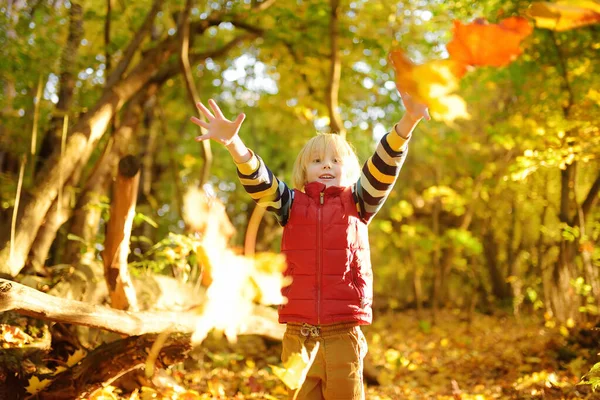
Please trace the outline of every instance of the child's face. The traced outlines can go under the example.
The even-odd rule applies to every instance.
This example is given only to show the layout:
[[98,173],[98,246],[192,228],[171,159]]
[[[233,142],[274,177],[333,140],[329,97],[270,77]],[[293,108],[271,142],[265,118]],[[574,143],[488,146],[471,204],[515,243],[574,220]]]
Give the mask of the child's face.
[[329,147],[324,154],[314,154],[310,157],[306,166],[306,177],[307,183],[318,181],[326,185],[326,187],[335,186],[343,186],[344,176],[344,172],[343,163],[339,156]]

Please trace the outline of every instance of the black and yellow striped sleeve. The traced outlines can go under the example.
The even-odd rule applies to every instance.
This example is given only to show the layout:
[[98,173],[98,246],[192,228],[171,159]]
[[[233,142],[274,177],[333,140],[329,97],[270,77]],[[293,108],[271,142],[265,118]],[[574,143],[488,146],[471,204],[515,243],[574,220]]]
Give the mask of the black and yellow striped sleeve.
[[293,198],[293,191],[282,181],[277,178],[258,155],[252,152],[252,157],[245,163],[236,163],[238,174],[238,178],[246,191],[257,204],[265,208],[269,211],[275,214],[280,225],[284,226],[287,222]]
[[354,192],[358,210],[361,217],[364,221],[368,223],[380,209],[391,191],[402,166],[406,158],[408,147],[408,140],[401,137],[393,130],[382,138],[377,147],[375,152],[367,161],[362,168],[361,175],[354,187]]

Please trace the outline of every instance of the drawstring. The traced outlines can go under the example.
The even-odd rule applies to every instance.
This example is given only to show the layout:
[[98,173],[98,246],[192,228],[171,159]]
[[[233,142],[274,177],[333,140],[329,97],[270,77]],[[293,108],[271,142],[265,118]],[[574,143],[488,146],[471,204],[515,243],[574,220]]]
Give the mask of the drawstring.
[[300,332],[302,336],[306,337],[310,336],[311,337],[319,337],[320,335],[320,328],[316,326],[310,325],[306,323],[304,323],[300,329]]

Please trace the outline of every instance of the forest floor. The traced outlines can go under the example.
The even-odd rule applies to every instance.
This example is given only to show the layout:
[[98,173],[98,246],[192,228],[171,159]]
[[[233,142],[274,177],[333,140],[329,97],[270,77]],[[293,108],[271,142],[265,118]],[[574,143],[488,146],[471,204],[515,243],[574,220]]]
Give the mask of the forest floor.
[[[588,345],[582,344],[574,333],[539,319],[490,316],[475,314],[471,322],[467,322],[460,313],[449,311],[439,316],[434,326],[418,319],[412,311],[377,316],[374,325],[363,328],[369,344],[369,361],[378,372],[379,385],[367,384],[367,400],[402,399],[476,399],[600,399],[600,395],[593,392],[590,386],[579,384],[581,378],[598,359],[598,337],[584,337]],[[168,378],[175,386],[159,390],[145,387],[133,394],[118,398],[137,399],[164,398],[177,399],[286,399],[284,385],[271,371],[270,365],[279,365],[280,343],[267,343],[255,337],[240,337],[235,345],[227,344],[225,340],[213,338],[206,341],[202,347],[192,352],[187,362],[170,370]]]

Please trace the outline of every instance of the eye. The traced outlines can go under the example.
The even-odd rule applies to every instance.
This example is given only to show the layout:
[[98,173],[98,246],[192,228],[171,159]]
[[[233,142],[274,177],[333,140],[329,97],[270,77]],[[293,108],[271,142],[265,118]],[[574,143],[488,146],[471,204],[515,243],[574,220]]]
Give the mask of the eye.
[[334,158],[333,161],[334,163],[338,163],[342,161],[338,158]]
[[315,158],[314,160],[313,158],[313,163],[319,163],[321,161],[320,158]]

